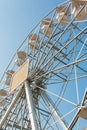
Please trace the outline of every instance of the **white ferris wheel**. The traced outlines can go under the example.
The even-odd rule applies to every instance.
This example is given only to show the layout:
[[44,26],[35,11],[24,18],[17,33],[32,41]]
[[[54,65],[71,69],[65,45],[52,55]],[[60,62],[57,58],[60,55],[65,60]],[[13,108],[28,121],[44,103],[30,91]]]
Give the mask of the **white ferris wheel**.
[[59,5],[49,12],[33,29],[28,35],[12,58],[3,75],[0,82],[0,130],[87,130],[87,0],[74,0],[70,1],[67,1]]

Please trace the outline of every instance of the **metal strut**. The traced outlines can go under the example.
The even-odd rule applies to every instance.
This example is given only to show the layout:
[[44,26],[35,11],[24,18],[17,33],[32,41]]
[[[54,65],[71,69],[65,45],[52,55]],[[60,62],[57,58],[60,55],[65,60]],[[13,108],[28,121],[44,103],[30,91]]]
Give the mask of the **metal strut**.
[[0,127],[1,129],[4,124],[8,116],[15,104],[18,99],[22,93],[23,92],[23,88],[21,88],[18,92],[17,94],[13,99],[9,107],[6,112],[2,118],[0,122]]
[[36,116],[36,112],[34,106],[32,94],[28,81],[25,81],[25,90],[27,102],[28,103],[29,115],[31,123],[32,130],[39,130],[36,118],[35,114]]
[[56,116],[61,125],[63,129],[63,130],[67,130],[67,127],[64,122],[61,118],[59,112],[55,110],[57,109],[54,108],[54,106],[50,98],[45,92],[41,92],[42,97],[44,98],[48,105],[50,105],[53,111],[53,116],[54,114],[55,118]]

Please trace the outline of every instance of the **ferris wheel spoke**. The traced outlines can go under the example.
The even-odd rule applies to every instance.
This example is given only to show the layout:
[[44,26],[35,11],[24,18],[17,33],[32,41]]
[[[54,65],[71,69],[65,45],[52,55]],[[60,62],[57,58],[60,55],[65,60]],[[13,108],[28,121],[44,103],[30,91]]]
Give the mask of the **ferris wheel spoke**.
[[87,37],[85,41],[84,42],[84,43],[81,48],[78,54],[76,59],[78,59],[84,47],[87,42]]
[[[47,126],[51,127],[53,129],[51,125],[50,126],[50,122],[51,118],[53,118],[52,115],[51,111],[53,111],[47,108],[49,107],[45,108],[48,110],[47,111],[43,110],[41,110],[47,114],[49,113],[49,115],[48,116],[44,115],[44,113],[42,118],[45,119],[45,124],[44,124],[42,129],[46,129]],[[44,99],[42,95],[41,96],[43,100],[47,107],[47,104]],[[45,107],[43,104],[44,109]],[[46,118],[44,117],[46,116]],[[42,105],[42,102],[41,103]],[[49,111],[49,112],[48,113],[48,111]],[[53,120],[54,120],[55,119],[53,119]],[[57,127],[57,129],[58,129],[58,128]]]
[[[53,45],[49,48],[48,54],[49,54],[51,50],[55,44],[55,42],[56,44],[58,40],[56,41],[55,41]],[[55,31],[58,27],[56,27],[53,32],[51,37],[53,37],[53,35]],[[46,44],[48,44],[44,47],[48,47],[46,46],[50,43],[50,39],[49,39]],[[43,62],[46,58],[48,55],[46,55],[43,60],[42,63],[43,65]],[[61,32],[60,36],[61,34],[62,34]],[[69,6],[70,6],[70,5],[69,4]],[[67,11],[67,10],[66,9],[66,11]],[[63,32],[64,32],[64,31],[63,30]],[[60,37],[60,38],[61,38],[62,37]]]
[[[59,84],[64,83],[68,81],[68,82],[77,80],[75,78],[71,78],[65,81],[63,80],[52,82],[54,81],[47,83],[44,84],[46,85]],[[84,80],[87,76],[87,75],[83,75],[85,76],[79,76],[76,78],[80,79],[84,78]],[[52,80],[52,79],[51,78],[51,80]]]
[[[54,66],[54,59],[53,62],[50,62],[50,64],[49,63],[48,70],[45,70],[48,71],[49,70],[49,71],[56,68],[59,64],[61,64],[61,61],[63,64],[66,65],[66,63],[65,62],[63,62],[64,57],[60,60],[56,58],[59,61],[58,64]],[[61,77],[55,73],[53,71],[52,74]],[[50,66],[51,66],[51,69]],[[52,76],[50,77],[51,78]],[[53,65],[52,64],[53,64]],[[53,66],[53,67],[52,66]]]
[[37,79],[38,79],[44,76],[49,74],[50,73],[54,72],[58,70],[63,71],[61,70],[67,68],[76,64],[87,60],[87,58],[83,58],[79,60],[77,60],[75,61],[61,67],[58,67],[57,69],[57,67],[54,69],[47,72],[43,74],[38,78],[34,78]]
[[[44,118],[44,120],[46,120],[47,121],[45,125],[44,124],[44,128],[41,128],[45,130],[46,130],[50,128],[53,130],[56,130],[54,129],[52,124],[50,124],[48,120]],[[56,129],[58,130],[58,126],[56,124]],[[52,118],[53,118],[53,117],[52,116]],[[54,121],[53,120],[53,122],[54,122]]]
[[47,92],[47,93],[59,98],[60,99],[62,100],[75,106],[76,106],[78,105],[74,103],[60,96],[59,96],[56,94],[50,91],[43,89],[45,88],[37,87],[40,89],[45,92]]
[[78,105],[80,101],[79,100],[79,94],[78,85],[78,81],[76,69],[76,65],[74,65],[75,73],[76,85],[76,89],[77,99]]
[[36,61],[35,66],[39,66],[39,63],[41,59],[40,57],[42,56],[40,56],[41,52],[41,44],[38,50],[37,57]]
[[44,93],[42,93],[42,95],[45,99],[48,105],[50,105],[52,108],[53,113],[51,113],[55,116],[56,116],[60,123],[63,127],[65,130],[67,129],[66,125],[64,123],[60,118],[60,114],[59,114],[57,110],[56,112],[56,110],[53,106],[51,99],[49,99],[49,97]]
[[[74,21],[75,17],[74,17],[70,23],[69,23],[67,27],[66,25],[66,27],[63,32],[62,32],[58,38],[54,43],[52,46],[52,48],[51,46],[48,52],[48,54],[49,54],[51,50],[55,44],[56,43],[58,42],[58,39],[59,41],[62,36],[66,31],[72,23]],[[46,58],[48,55],[47,55],[44,57],[45,60]],[[70,5],[69,4],[69,6],[70,6]],[[81,11],[81,10],[80,9],[80,11]],[[79,13],[80,13],[80,12],[79,11]],[[42,63],[43,63],[43,62],[42,61]]]
[[79,117],[78,113],[79,115],[79,111],[78,111],[75,116],[72,120],[68,128],[68,130],[71,130],[73,128]]
[[[48,52],[48,54],[49,54],[54,45],[56,44],[63,34],[65,30],[66,32],[66,29],[64,30],[63,31],[60,35],[59,37],[50,48]],[[45,60],[48,55],[46,57],[44,57]],[[65,12],[67,11],[66,9]],[[70,5],[69,4],[69,6],[70,6]],[[69,8],[69,7],[68,6],[68,8]],[[68,30],[68,27],[67,28]]]
[[[32,63],[32,69],[34,65],[35,66],[38,66],[40,57],[40,54],[42,46],[41,42],[40,41],[38,48],[35,48],[35,44],[34,47],[33,54],[34,54],[32,58],[32,62],[33,61],[33,60],[36,56],[35,62],[37,63],[34,64]],[[39,32],[40,34],[40,31]],[[36,51],[35,52],[35,50],[36,50]]]
[[72,39],[63,47],[54,55],[43,65],[42,70],[54,57],[58,54],[66,47],[73,41],[86,30],[87,30],[87,28],[84,29],[77,35]]
[[78,107],[78,106],[74,108],[70,111],[61,117],[61,119],[62,119],[69,115],[74,111],[79,108]]
[[[54,69],[61,64],[61,62],[65,65],[67,64],[64,62],[62,62],[64,59],[65,58],[67,57],[63,57],[60,61],[58,58],[58,62],[59,61],[57,65],[54,66],[54,64],[52,69]],[[65,80],[67,79],[65,79],[53,72],[51,73],[53,74],[60,77]],[[70,51],[69,53],[66,55],[69,55]],[[49,69],[51,70],[50,67]],[[64,75],[64,74],[63,73],[63,75]],[[66,77],[66,76],[65,75],[65,77]]]
[[[51,108],[51,111],[49,108],[50,113],[47,119],[45,117],[45,121],[46,121],[43,127],[43,129],[44,129],[48,130],[46,129],[51,128],[53,129],[52,125],[50,123],[51,118],[53,118],[53,112],[54,112]],[[58,128],[57,123],[56,125],[57,130]],[[55,123],[55,119],[53,119],[54,121]],[[41,96],[42,98],[44,97],[42,96]],[[47,101],[46,104],[48,104]],[[44,100],[44,99],[43,98],[43,100]],[[52,122],[53,122],[53,121],[52,120]],[[48,124],[49,124],[49,125],[48,126]]]
[[[49,116],[50,117],[46,119],[45,117],[46,123],[44,125],[43,129],[47,130],[49,128],[53,128],[51,129],[55,130],[53,127],[53,126],[50,122],[51,119],[53,123],[54,122],[55,122],[55,120],[52,114]],[[58,127],[56,123],[55,124],[55,126],[57,130],[58,130]]]
[[[51,36],[49,38],[48,36],[48,41],[46,43],[43,47],[43,53],[41,57],[41,60],[43,60],[45,51],[48,44],[54,33],[55,32],[58,25],[54,28],[54,31],[53,31]],[[51,19],[51,22],[53,20],[55,15],[55,11]],[[44,35],[43,40],[40,42],[44,43],[45,42],[44,39],[46,35]],[[51,24],[51,23],[50,21],[49,27]],[[47,28],[46,33],[48,30]],[[41,62],[40,59],[39,62]]]

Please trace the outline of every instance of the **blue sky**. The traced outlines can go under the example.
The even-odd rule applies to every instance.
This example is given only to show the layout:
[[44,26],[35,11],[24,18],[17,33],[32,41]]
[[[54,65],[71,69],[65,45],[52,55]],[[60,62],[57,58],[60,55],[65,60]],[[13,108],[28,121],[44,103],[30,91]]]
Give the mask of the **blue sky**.
[[28,34],[39,21],[52,9],[60,3],[64,2],[64,0],[30,0],[0,0],[0,77],[2,76],[3,72],[7,66],[10,60],[16,51],[19,46]]

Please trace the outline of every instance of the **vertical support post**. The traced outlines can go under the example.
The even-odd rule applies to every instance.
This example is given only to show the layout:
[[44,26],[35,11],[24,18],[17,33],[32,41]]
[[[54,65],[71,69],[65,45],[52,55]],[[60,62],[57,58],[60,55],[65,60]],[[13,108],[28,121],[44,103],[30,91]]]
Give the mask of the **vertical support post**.
[[34,107],[32,94],[28,81],[25,81],[25,89],[27,102],[28,104],[29,114],[31,122],[32,130],[39,130],[36,118],[35,114],[36,116],[36,112]]
[[18,92],[17,94],[13,99],[9,107],[6,112],[2,118],[0,122],[0,127],[1,129],[4,124],[9,114],[14,106],[14,105],[20,96],[23,91],[23,88],[21,88]]

